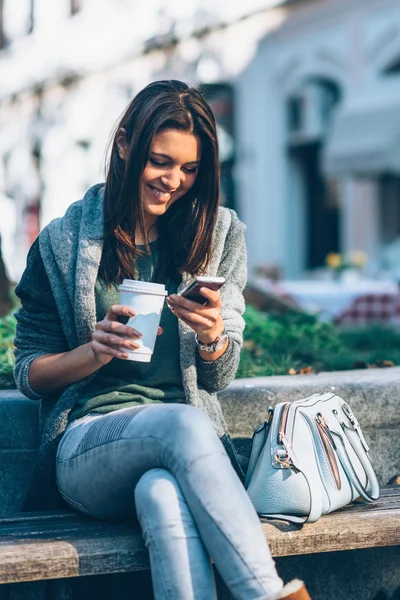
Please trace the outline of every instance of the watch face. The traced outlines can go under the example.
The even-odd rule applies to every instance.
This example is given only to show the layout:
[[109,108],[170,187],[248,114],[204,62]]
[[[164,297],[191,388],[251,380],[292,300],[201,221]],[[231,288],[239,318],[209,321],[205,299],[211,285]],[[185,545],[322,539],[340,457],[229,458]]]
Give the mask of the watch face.
[[215,350],[216,351],[220,350],[225,344],[227,340],[228,336],[227,334],[220,336],[220,339],[216,345]]

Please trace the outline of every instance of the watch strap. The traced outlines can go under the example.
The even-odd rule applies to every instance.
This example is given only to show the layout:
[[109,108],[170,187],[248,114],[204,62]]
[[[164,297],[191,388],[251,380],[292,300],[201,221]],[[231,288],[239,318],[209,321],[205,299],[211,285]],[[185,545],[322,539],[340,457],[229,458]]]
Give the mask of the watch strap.
[[217,351],[218,347],[218,346],[223,339],[224,343],[228,337],[228,333],[225,328],[224,328],[223,332],[212,342],[208,344],[205,344],[200,341],[197,333],[195,337],[196,343],[197,345],[200,350],[211,353]]

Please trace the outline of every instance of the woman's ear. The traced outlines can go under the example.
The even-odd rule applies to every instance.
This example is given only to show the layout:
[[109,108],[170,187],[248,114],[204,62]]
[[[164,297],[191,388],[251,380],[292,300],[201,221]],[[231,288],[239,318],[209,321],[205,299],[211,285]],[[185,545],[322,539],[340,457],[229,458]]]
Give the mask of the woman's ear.
[[116,142],[119,155],[122,160],[125,160],[127,155],[128,147],[127,141],[126,138],[126,130],[123,128],[119,128],[119,129],[116,135]]

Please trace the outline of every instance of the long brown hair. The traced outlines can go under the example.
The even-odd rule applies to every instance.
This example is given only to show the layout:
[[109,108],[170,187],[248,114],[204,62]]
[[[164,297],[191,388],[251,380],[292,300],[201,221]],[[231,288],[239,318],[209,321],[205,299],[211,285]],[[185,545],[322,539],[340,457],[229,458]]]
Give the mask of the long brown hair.
[[[180,81],[170,80],[151,83],[136,95],[122,116],[112,143],[111,155],[105,183],[104,202],[104,243],[99,275],[108,284],[119,282],[124,278],[135,279],[137,275],[135,265],[136,259],[139,254],[135,242],[135,232],[138,227],[145,237],[148,252],[147,233],[144,229],[144,216],[140,198],[140,186],[142,174],[147,162],[151,144],[157,132],[166,129],[174,129],[199,135],[202,147],[199,169],[194,185],[165,212],[157,221],[160,256],[156,279],[161,282],[166,276],[178,280],[182,272],[197,274],[203,272],[211,259],[211,243],[216,221],[219,195],[219,174],[218,143],[215,119],[211,109],[200,92]],[[119,154],[117,144],[118,132],[122,127],[126,133],[127,152],[124,161]]]

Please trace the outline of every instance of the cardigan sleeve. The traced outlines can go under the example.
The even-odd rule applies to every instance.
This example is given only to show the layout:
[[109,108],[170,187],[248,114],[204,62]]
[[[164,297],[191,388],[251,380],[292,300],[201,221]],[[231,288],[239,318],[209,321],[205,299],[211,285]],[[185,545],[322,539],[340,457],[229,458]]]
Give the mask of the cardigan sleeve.
[[196,355],[198,384],[209,392],[217,392],[227,387],[234,378],[240,361],[240,350],[243,343],[243,332],[245,324],[242,316],[245,308],[243,293],[247,278],[247,257],[245,241],[245,226],[232,210],[232,222],[226,238],[222,257],[217,274],[226,278],[226,282],[221,289],[222,308],[221,313],[226,329],[229,335],[229,344],[224,354],[214,361],[204,361],[197,351]]
[[29,368],[34,359],[44,354],[55,353],[61,353],[69,350],[62,328],[60,319],[40,252],[38,238],[32,245],[28,255],[26,268],[18,285],[15,290],[16,294],[21,302],[21,306],[15,315],[17,321],[14,353],[15,357],[14,376],[18,389],[29,398],[36,399],[42,398],[31,387],[29,383]]

